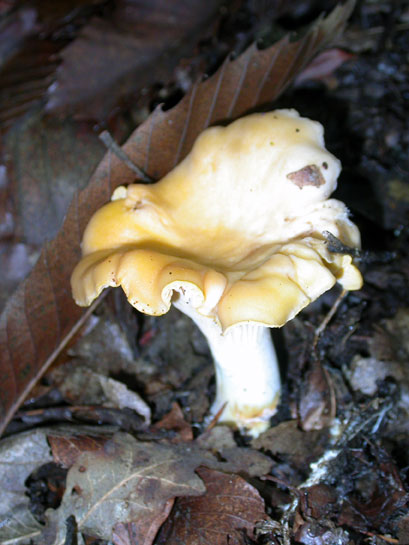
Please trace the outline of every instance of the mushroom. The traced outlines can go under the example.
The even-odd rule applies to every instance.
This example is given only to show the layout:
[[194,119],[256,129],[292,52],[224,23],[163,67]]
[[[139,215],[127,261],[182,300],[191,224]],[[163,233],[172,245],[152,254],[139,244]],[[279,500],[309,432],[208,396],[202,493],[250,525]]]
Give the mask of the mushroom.
[[163,315],[173,305],[192,319],[206,337],[214,359],[216,379],[216,394],[210,416],[220,415],[219,420],[256,436],[267,428],[280,400],[280,374],[269,328],[280,327],[338,282],[347,290],[360,289],[363,280],[350,255],[329,253],[324,233],[329,232],[348,246],[360,247],[360,236],[357,227],[349,220],[346,205],[328,196],[335,190],[341,163],[325,149],[322,125],[301,116],[294,110],[279,110],[267,113],[249,115],[225,127],[209,127],[197,139],[190,154],[159,182],[150,185],[134,184],[116,189],[110,202],[95,213],[85,231],[82,244],[83,257],[72,274],[73,297],[80,306],[88,306],[107,286],[122,287],[130,303],[140,312],[155,316]]

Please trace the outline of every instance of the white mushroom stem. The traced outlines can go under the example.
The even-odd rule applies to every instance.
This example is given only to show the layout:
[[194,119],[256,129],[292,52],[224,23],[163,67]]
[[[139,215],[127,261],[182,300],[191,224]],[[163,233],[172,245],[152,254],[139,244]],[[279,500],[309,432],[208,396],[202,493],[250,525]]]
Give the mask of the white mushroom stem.
[[234,326],[223,334],[219,324],[213,319],[199,314],[193,306],[181,296],[172,301],[175,307],[190,317],[206,337],[214,360],[216,379],[216,396],[210,412],[210,417],[214,416],[224,407],[217,422],[225,423],[246,431],[255,437],[264,431],[269,427],[269,419],[275,412],[280,398],[280,377],[276,354],[273,345],[269,328],[253,323],[244,323]]

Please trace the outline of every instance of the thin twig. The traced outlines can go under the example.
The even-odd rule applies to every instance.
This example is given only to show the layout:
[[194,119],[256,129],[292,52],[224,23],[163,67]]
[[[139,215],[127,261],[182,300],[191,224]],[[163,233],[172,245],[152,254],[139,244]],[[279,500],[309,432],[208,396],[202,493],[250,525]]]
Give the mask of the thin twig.
[[341,303],[347,295],[347,290],[343,289],[342,291],[333,304],[331,308],[320,325],[316,328],[314,337],[313,346],[315,348],[320,337],[326,328],[328,324],[332,318],[335,314]]
[[388,543],[395,544],[399,545],[400,541],[397,539],[384,535],[377,534],[370,532],[361,531],[363,534],[368,536],[373,537],[384,540],[385,541]]
[[220,418],[223,412],[226,407],[227,403],[227,401],[226,401],[217,412],[206,427],[206,428],[203,433],[209,432],[211,430],[217,425]]
[[148,182],[153,182],[154,180],[150,177],[139,167],[131,160],[125,152],[114,140],[111,135],[108,131],[103,131],[99,136],[100,140],[103,142],[107,149],[113,153],[133,171],[138,177],[141,181]]

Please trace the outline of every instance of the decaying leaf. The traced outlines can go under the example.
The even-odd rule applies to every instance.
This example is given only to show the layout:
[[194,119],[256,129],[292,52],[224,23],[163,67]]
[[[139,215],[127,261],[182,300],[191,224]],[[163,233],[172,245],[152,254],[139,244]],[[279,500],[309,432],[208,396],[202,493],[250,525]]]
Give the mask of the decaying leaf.
[[31,545],[34,539],[39,537],[43,528],[43,527],[34,517],[26,505],[19,505],[14,508],[12,512],[1,518],[0,524],[0,543],[3,545]]
[[17,118],[23,116],[32,106],[41,104],[47,89],[54,79],[54,74],[59,62],[58,53],[76,34],[78,30],[90,16],[101,11],[100,7],[104,0],[67,0],[59,2],[49,1],[19,2],[7,1],[0,3],[1,17],[0,50],[0,130],[10,127]]
[[205,483],[206,491],[204,495],[194,498],[180,498],[176,500],[173,512],[162,528],[158,537],[157,545],[204,545],[210,543],[214,545],[242,545],[246,543],[244,536],[254,539],[254,527],[256,523],[266,517],[264,503],[257,490],[238,475],[227,475],[223,473],[205,468],[200,468],[197,472]]
[[128,408],[142,416],[145,421],[146,425],[150,424],[151,414],[150,408],[140,396],[135,392],[127,388],[125,384],[96,372],[84,366],[69,362],[65,365],[61,366],[55,370],[52,377],[54,385],[58,386],[59,391],[68,402],[80,405],[100,405],[105,407],[120,408]]
[[[84,191],[75,196],[63,226],[53,242],[46,245],[33,271],[12,296],[0,319],[0,380],[3,386],[0,395],[0,417],[3,428],[35,382],[45,371],[84,315],[84,311],[75,306],[70,294],[69,281],[72,270],[80,257],[79,241],[84,228],[92,213],[109,199],[115,186],[135,181],[135,174],[115,156],[108,152]],[[131,136],[124,146],[125,151],[135,164],[140,165],[154,180],[162,177],[188,153],[196,136],[206,127],[226,119],[234,119],[250,109],[273,101],[320,49],[324,47],[340,33],[353,7],[353,0],[349,0],[345,5],[337,7],[328,17],[317,22],[296,41],[290,41],[288,36],[270,48],[260,51],[254,44],[234,61],[226,60],[217,72],[207,80],[197,83],[178,105],[167,111],[157,108],[148,119]]]
[[0,543],[14,543],[26,541],[40,533],[41,527],[32,515],[29,509],[29,499],[26,493],[25,481],[34,470],[44,464],[53,461],[48,443],[45,430],[35,430],[10,437],[0,441]]
[[174,504],[174,499],[170,499],[157,510],[154,517],[150,521],[150,525],[148,526],[145,519],[143,525],[132,523],[125,524],[121,523],[116,524],[113,530],[113,534],[112,539],[115,545],[151,545],[160,527],[169,515]]
[[70,514],[75,515],[79,531],[111,541],[114,526],[120,524],[136,523],[141,536],[150,529],[157,519],[162,519],[166,503],[173,497],[202,494],[206,489],[194,471],[197,463],[193,457],[185,456],[174,446],[138,442],[130,435],[119,433],[100,450],[82,453],[68,472],[66,490],[60,508],[55,511],[48,511],[49,524],[43,535],[43,542],[47,545],[63,545],[65,538],[65,521]]
[[[338,519],[339,525],[347,526],[363,532],[373,529],[383,531],[386,522],[407,508],[409,497],[404,483],[401,478],[400,473],[395,463],[383,449],[375,445],[371,445],[372,455],[367,455],[363,450],[356,456],[357,460],[355,471],[355,493],[351,492],[343,503]],[[361,463],[361,473],[356,472]]]
[[47,436],[51,448],[54,461],[61,466],[65,468],[70,468],[84,452],[94,452],[100,450],[109,439],[110,441],[110,436],[106,434],[104,435],[101,429],[97,428],[86,433],[85,429],[79,427],[78,434],[68,433],[68,429],[65,434],[57,434],[52,431]]
[[192,428],[184,418],[183,412],[178,404],[174,402],[169,413],[168,413],[158,422],[154,424],[153,428],[160,430],[167,430],[176,434],[170,438],[170,441],[176,443],[192,441],[193,439],[193,435]]
[[200,494],[205,491],[201,481],[195,474],[195,469],[200,466],[222,472],[236,472],[245,476],[258,476],[267,474],[271,470],[272,462],[270,458],[254,450],[231,446],[225,449],[208,448],[195,441],[158,443],[138,441],[128,434],[118,433],[110,437],[109,430],[99,432],[97,428],[87,427],[82,434],[81,430],[71,426],[47,432],[55,462],[69,468],[66,490],[60,507],[55,511],[48,510],[49,523],[44,533],[42,543],[49,545],[61,544],[65,533],[65,520],[71,513],[75,516],[80,532],[106,539],[113,539],[116,544],[137,543],[151,544],[158,529],[169,513],[174,498]]
[[308,465],[322,454],[328,442],[329,436],[328,431],[324,430],[314,430],[307,432],[299,428],[296,420],[282,422],[271,428],[252,441],[252,446],[257,449],[261,449],[265,452],[271,453],[283,460],[289,462],[297,467],[303,467],[308,468]]
[[204,2],[200,0],[187,1],[183,0],[168,2],[167,0],[139,1],[120,0],[115,3],[115,8],[109,20],[94,17],[81,31],[77,38],[61,52],[62,62],[57,70],[55,83],[50,87],[46,110],[60,113],[74,113],[76,117],[101,120],[107,118],[116,105],[133,93],[140,93],[143,88],[163,79],[167,79],[181,57],[189,53],[219,14],[220,0],[212,0]]
[[271,459],[258,451],[248,447],[238,447],[235,442],[232,429],[226,426],[217,426],[206,432],[200,436],[195,440],[195,445],[199,446],[203,451],[208,451],[216,455],[218,459],[224,460],[216,463],[208,458],[203,462],[208,467],[238,473],[247,477],[265,475],[271,470],[272,464]]
[[226,425],[219,425],[214,427],[209,430],[207,430],[196,439],[196,443],[201,447],[209,450],[215,452],[220,452],[227,448],[228,449],[236,447],[236,443],[234,439],[234,433],[232,429]]
[[63,218],[75,192],[84,187],[93,171],[103,156],[104,148],[97,136],[86,123],[78,123],[68,120],[60,122],[42,117],[41,113],[38,109],[13,126],[4,138],[4,153],[7,160],[7,171],[13,191],[15,206],[15,236],[32,245],[39,245],[56,235],[61,226]]
[[299,407],[300,425],[304,431],[319,430],[325,428],[331,424],[336,413],[336,400],[331,376],[320,362],[314,359],[312,362],[312,366],[307,373],[300,394]]

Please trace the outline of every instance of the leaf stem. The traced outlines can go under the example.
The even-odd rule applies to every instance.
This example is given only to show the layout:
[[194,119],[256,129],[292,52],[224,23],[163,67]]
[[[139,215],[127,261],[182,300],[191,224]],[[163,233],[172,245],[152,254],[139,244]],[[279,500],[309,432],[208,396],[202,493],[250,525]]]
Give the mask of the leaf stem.
[[100,140],[103,142],[107,149],[113,153],[133,171],[138,177],[140,179],[145,182],[153,182],[154,180],[150,177],[139,167],[133,162],[125,152],[114,140],[111,135],[108,131],[103,131],[99,136]]

